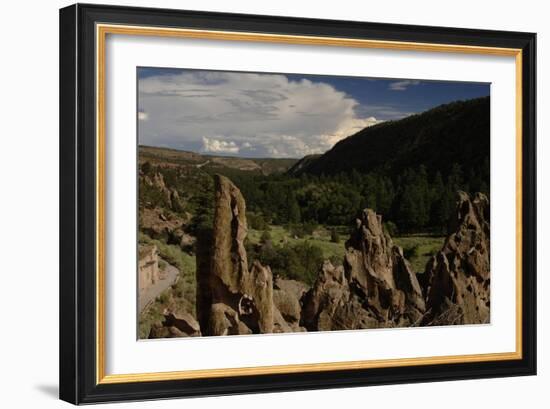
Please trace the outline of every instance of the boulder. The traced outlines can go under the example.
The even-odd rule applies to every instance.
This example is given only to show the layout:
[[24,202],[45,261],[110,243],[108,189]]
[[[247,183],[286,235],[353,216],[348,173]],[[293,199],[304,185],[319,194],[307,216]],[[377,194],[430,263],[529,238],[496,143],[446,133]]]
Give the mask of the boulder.
[[274,311],[274,332],[300,332],[305,331],[305,328],[300,326],[301,314],[302,309],[301,300],[308,288],[305,284],[295,280],[285,279],[279,277],[275,280],[273,293]]
[[253,332],[240,319],[237,311],[236,311],[226,304],[222,303],[215,303],[210,306],[210,312],[206,334],[207,335],[239,335],[250,334]]
[[300,320],[302,307],[301,302],[302,298],[308,289],[307,285],[299,281],[288,279],[279,278],[275,279],[273,294],[273,298],[274,304],[281,313],[284,318],[291,323],[299,322]]
[[165,326],[160,323],[154,323],[151,327],[148,338],[150,339],[169,338],[174,338],[187,337],[190,336],[178,329],[178,328],[170,326]]
[[164,312],[164,317],[165,319],[163,325],[166,326],[172,326],[185,333],[189,336],[200,336],[201,334],[200,326],[196,319],[188,312],[180,312],[176,315],[172,311],[166,310]]
[[171,310],[166,309],[163,313],[164,319],[163,323],[156,323],[152,325],[148,339],[163,338],[192,337],[201,336],[201,332],[199,324],[192,315],[186,312],[178,312],[176,316]]
[[457,195],[457,201],[456,206],[450,218],[449,233],[441,250],[431,258],[426,267],[425,278],[426,305],[429,312],[424,319],[424,325],[476,324],[488,323],[490,319],[490,252],[489,199],[483,194],[477,193],[471,197],[465,192],[460,191]]

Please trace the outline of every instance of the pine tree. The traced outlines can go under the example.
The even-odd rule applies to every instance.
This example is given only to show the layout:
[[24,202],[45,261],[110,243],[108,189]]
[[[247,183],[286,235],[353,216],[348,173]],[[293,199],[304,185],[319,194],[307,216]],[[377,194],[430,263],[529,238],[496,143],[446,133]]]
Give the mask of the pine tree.
[[301,221],[301,216],[300,205],[299,207],[295,194],[290,194],[288,200],[288,222],[291,223],[300,223]]

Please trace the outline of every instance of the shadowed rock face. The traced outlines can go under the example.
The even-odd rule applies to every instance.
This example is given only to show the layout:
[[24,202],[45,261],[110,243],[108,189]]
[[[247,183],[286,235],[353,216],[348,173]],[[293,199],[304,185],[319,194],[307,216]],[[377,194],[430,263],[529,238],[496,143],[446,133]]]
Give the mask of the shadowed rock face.
[[389,235],[383,231],[381,217],[370,209],[365,209],[356,222],[356,228],[346,243],[346,253],[343,267],[335,267],[326,262],[313,287],[305,297],[302,320],[308,330],[323,330],[369,328],[415,325],[421,318],[425,310],[425,305],[420,286],[408,262],[403,256],[402,248],[394,245]]
[[205,335],[223,335],[273,332],[273,280],[271,270],[255,261],[249,269],[244,243],[247,233],[247,228],[245,202],[240,191],[226,177],[215,175],[215,207],[213,232],[209,238],[200,238],[197,254],[197,313],[202,328],[206,328]]
[[487,197],[479,192],[471,198],[466,192],[458,192],[456,211],[451,216],[449,234],[441,251],[431,258],[427,265],[425,275],[427,308],[429,312],[426,316],[424,324],[429,325],[469,324],[488,323],[490,318],[490,239],[489,216],[489,202]]

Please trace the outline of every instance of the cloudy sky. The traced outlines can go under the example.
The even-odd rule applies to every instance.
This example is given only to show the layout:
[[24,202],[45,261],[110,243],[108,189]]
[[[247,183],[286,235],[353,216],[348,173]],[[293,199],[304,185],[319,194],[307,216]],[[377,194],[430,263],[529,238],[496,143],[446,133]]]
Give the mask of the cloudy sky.
[[139,144],[180,149],[210,154],[246,157],[285,157],[300,158],[308,154],[325,152],[340,140],[366,127],[382,121],[399,119],[414,113],[418,113],[443,103],[489,95],[489,84],[398,79],[385,79],[287,74],[270,74],[139,67],[138,72],[138,132]]

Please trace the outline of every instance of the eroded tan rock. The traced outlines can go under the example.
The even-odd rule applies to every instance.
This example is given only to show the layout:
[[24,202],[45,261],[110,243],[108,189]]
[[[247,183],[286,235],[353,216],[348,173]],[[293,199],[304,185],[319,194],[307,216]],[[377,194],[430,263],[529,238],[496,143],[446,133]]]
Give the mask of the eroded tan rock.
[[426,290],[426,302],[429,313],[425,318],[424,325],[473,324],[488,323],[490,319],[490,250],[489,201],[485,194],[477,193],[471,198],[466,192],[458,192],[456,208],[451,217],[449,234],[441,251],[431,258],[427,265],[425,274]]
[[302,309],[301,301],[308,288],[305,284],[295,280],[279,278],[275,280],[273,293],[274,311],[274,332],[302,332],[306,329],[300,325]]
[[426,310],[423,295],[417,279],[403,253],[401,248],[393,244],[391,238],[383,229],[381,216],[366,208],[356,222],[356,228],[347,242],[343,267],[335,267],[329,263],[325,263],[314,285],[305,298],[302,314],[302,321],[308,330],[325,330],[370,328],[417,325]]
[[163,311],[164,321],[161,323],[157,323],[152,326],[149,335],[149,339],[160,338],[193,337],[201,336],[200,326],[193,316],[187,312],[181,311],[176,314],[174,314],[171,310],[167,309]]
[[215,202],[213,230],[209,238],[200,238],[197,254],[197,313],[202,328],[207,328],[207,335],[219,335],[249,333],[273,333],[274,312],[273,299],[273,278],[270,268],[256,261],[249,267],[244,241],[247,234],[246,207],[244,199],[238,188],[225,176],[215,175]]

